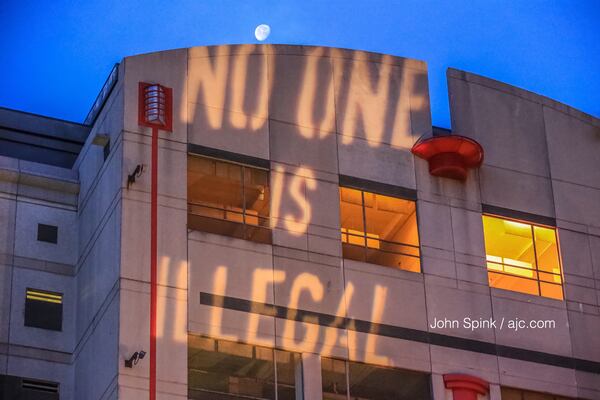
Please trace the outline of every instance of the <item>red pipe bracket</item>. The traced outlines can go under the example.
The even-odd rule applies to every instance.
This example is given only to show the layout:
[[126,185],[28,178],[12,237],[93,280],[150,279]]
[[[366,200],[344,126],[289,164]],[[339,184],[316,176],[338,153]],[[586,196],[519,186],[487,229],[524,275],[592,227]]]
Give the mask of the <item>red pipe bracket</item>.
[[489,392],[489,383],[479,378],[473,376],[462,374],[447,374],[443,376],[445,387],[452,390],[453,394],[453,400],[477,400],[478,394],[484,395]]

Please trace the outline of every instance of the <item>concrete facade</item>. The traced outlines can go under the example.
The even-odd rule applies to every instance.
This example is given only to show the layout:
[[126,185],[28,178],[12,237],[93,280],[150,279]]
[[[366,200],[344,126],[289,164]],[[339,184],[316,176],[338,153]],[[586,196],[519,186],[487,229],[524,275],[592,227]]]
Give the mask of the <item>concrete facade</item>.
[[[0,155],[0,374],[59,382],[61,399],[136,399],[149,397],[149,356],[131,369],[123,364],[136,350],[150,351],[150,190],[151,130],[138,125],[138,82],[156,82],[173,89],[173,132],[159,132],[158,179],[157,399],[188,399],[188,333],[298,352],[302,355],[304,399],[321,399],[321,356],[428,373],[434,400],[453,399],[442,376],[453,373],[473,375],[490,383],[489,393],[479,399],[500,400],[503,386],[573,398],[600,399],[600,177],[597,158],[600,147],[600,121],[560,103],[490,79],[451,69],[447,72],[453,132],[479,141],[486,152],[482,167],[471,170],[465,183],[429,175],[427,162],[412,155],[411,148],[420,137],[432,135],[426,63],[420,61],[358,51],[318,47],[275,45],[242,45],[180,49],[124,58],[118,69],[118,79],[93,125],[71,169]],[[270,166],[272,244],[265,244],[188,229],[187,160],[195,145],[268,161]],[[340,235],[340,175],[414,191],[416,198],[421,260],[421,274],[342,258]],[[489,287],[481,213],[486,205],[554,220],[560,241],[565,299],[561,301]],[[63,330],[55,333],[23,325],[25,289],[30,287],[64,293]],[[556,328],[533,331],[500,329],[431,329],[434,318],[464,319],[539,319],[556,321]],[[389,331],[361,329],[352,324],[333,326],[289,314],[295,309],[388,327]],[[201,298],[235,298],[242,304],[269,304],[288,311],[286,316],[240,310]],[[38,222],[59,226],[57,244],[37,242],[35,232]],[[94,141],[99,134],[111,139],[108,157]],[[127,177],[141,163],[146,171],[128,188]]]

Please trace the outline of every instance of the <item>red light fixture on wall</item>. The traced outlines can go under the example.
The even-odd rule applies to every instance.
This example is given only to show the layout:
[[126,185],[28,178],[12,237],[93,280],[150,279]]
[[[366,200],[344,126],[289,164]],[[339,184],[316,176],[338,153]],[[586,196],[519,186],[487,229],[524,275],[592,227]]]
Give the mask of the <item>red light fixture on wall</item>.
[[428,161],[429,165],[429,171],[431,175],[459,180],[466,180],[468,168],[478,168],[483,161],[484,153],[482,146],[476,141],[470,138],[458,135],[440,135],[418,140],[410,151],[417,156]]
[[139,82],[139,87],[138,124],[144,126],[172,132],[172,89],[155,83]]
[[443,376],[444,383],[446,388],[452,390],[453,396],[453,400],[477,400],[479,395],[486,395],[489,391],[489,383],[477,377],[461,374],[447,374]]

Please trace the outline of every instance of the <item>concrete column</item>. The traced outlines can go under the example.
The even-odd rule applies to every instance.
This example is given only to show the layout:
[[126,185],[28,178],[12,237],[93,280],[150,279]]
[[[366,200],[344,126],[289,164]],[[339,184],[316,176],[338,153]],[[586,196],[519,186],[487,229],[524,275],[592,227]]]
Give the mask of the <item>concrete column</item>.
[[445,387],[443,376],[438,374],[432,374],[431,378],[432,380],[432,392],[433,400],[451,400],[451,395],[446,393],[450,391]]
[[298,399],[309,400],[322,400],[322,387],[321,364],[321,359],[318,354],[306,353],[302,353],[302,380],[303,396],[297,396]]
[[496,384],[490,384],[489,395],[489,400],[501,400],[501,394],[500,385]]

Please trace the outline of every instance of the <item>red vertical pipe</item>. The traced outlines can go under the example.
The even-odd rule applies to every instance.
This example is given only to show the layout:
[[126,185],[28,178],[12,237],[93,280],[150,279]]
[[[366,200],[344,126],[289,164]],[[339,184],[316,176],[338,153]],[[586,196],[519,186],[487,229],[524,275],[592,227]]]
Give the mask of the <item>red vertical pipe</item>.
[[157,209],[158,169],[158,127],[152,127],[151,156],[151,252],[151,272],[150,281],[151,291],[150,295],[151,299],[150,320],[150,366],[149,389],[149,396],[150,400],[156,400],[156,337],[157,297]]

